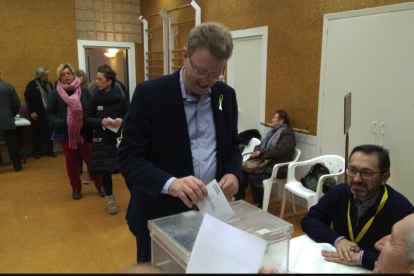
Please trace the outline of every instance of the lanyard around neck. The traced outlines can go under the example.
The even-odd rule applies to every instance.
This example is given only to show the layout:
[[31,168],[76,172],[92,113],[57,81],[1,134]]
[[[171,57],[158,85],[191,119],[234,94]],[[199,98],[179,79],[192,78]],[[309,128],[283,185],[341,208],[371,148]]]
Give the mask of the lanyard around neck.
[[386,186],[384,184],[384,187],[385,191],[375,215],[369,220],[360,232],[355,241],[354,238],[351,220],[350,217],[350,199],[349,201],[348,208],[348,212],[347,216],[348,220],[348,225],[350,237],[352,242],[358,243],[362,238],[365,234],[367,232],[376,216],[382,209],[385,203],[388,198],[388,195]]

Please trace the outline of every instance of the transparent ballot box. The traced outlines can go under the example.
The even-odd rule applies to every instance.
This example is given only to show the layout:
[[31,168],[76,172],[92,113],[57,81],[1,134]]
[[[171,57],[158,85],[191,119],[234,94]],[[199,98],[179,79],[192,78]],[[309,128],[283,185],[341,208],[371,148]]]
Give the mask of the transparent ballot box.
[[[148,226],[150,231],[152,251],[152,263],[159,266],[167,273],[185,273],[196,238],[203,219],[201,213],[197,211],[191,211],[156,219],[148,221]],[[242,200],[231,202],[230,204],[235,214],[225,222],[230,225],[268,241],[268,245],[262,261],[262,266],[269,266],[277,268],[281,272],[288,272],[289,262],[289,247],[292,231],[293,233],[293,225]]]

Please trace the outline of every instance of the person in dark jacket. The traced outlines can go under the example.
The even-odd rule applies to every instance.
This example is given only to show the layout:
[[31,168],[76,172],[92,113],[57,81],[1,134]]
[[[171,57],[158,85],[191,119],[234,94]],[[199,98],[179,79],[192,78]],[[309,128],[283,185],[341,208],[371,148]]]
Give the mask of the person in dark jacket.
[[[81,193],[82,185],[78,170],[77,158],[79,150],[88,168],[92,149],[92,144],[85,141],[81,135],[81,130],[83,123],[83,112],[90,97],[90,93],[86,88],[82,87],[79,78],[75,76],[71,65],[66,63],[59,66],[57,70],[57,74],[59,78],[57,89],[50,94],[46,105],[45,116],[54,129],[53,135],[53,139],[58,140],[62,148],[65,155],[67,171],[73,191],[72,194],[73,199],[77,200],[82,197]],[[102,177],[99,175],[91,175],[100,196],[105,197],[105,192],[102,185]]]
[[35,129],[35,159],[39,159],[42,154],[42,150],[44,143],[46,146],[48,156],[55,157],[58,155],[54,152],[53,143],[51,136],[51,132],[49,124],[44,115],[47,101],[49,95],[53,90],[52,85],[48,78],[50,71],[48,67],[40,66],[42,67],[37,68],[33,75],[33,80],[29,82],[24,93],[26,104],[30,113],[31,118],[30,119],[31,123],[30,128]]
[[[260,208],[261,208],[263,201],[263,180],[270,178],[273,170],[274,165],[281,163],[289,162],[293,160],[296,144],[295,136],[294,132],[290,126],[290,116],[283,110],[277,110],[271,122],[272,124],[272,128],[261,142],[261,144],[255,147],[254,151],[251,155],[251,158],[272,159],[263,172],[256,174],[250,174],[244,171],[242,173],[242,182],[237,193],[234,197],[235,200],[245,199],[246,193],[245,191],[250,183],[254,204],[258,203]],[[286,178],[287,174],[287,167],[283,167],[278,170],[277,178]]]
[[[127,88],[121,81],[117,80],[116,81],[114,85],[120,89],[128,100],[129,102],[129,92]],[[95,90],[96,85],[97,83],[93,81],[91,81],[87,87],[92,94]],[[109,65],[105,64],[98,67],[98,72],[103,69],[108,69],[112,70],[112,69]]]
[[377,241],[390,234],[394,224],[410,214],[414,213],[414,207],[406,198],[391,187],[386,183],[390,176],[390,158],[387,150],[377,145],[362,145],[354,148],[349,157],[349,165],[347,169],[348,183],[339,184],[330,189],[309,211],[302,220],[301,225],[304,232],[317,243],[329,243],[336,248],[337,252],[326,252],[322,253],[326,260],[353,266],[360,266],[372,270],[379,255],[374,246]]
[[[105,199],[107,206],[107,212],[110,214],[116,214],[118,211],[116,203],[115,193],[114,195],[111,175],[118,172],[116,159],[117,151],[116,140],[121,134],[121,126],[129,105],[129,102],[120,90],[115,86],[116,74],[113,70],[106,68],[102,68],[97,72],[96,86],[93,94],[89,100],[84,115],[84,124],[94,128],[92,148],[92,152],[89,170],[90,174],[101,174],[105,193]],[[119,128],[114,130],[111,128]]]
[[22,170],[21,158],[19,146],[18,141],[17,132],[14,118],[19,111],[20,107],[20,100],[12,84],[5,82],[1,79],[1,71],[0,74],[0,129],[4,134],[9,155],[13,165],[15,172]]

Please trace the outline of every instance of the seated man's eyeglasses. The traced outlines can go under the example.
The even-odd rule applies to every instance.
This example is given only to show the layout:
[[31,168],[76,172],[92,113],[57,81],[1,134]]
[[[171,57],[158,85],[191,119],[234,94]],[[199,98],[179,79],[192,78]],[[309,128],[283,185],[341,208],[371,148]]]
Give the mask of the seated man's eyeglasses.
[[369,180],[373,178],[373,175],[378,173],[382,173],[381,171],[379,172],[374,172],[370,170],[364,170],[358,171],[356,168],[352,167],[348,167],[346,171],[348,176],[353,177],[354,177],[359,173],[360,173],[360,177],[365,180]]
[[[192,68],[191,68],[193,72],[197,74],[198,76],[203,78],[207,76],[208,74],[208,72],[203,71],[199,69],[196,69],[193,64],[191,60],[191,58],[189,58],[190,62]],[[224,69],[223,67],[223,72],[222,74],[218,73],[211,73],[210,75],[210,79],[215,80],[222,80],[224,77]]]

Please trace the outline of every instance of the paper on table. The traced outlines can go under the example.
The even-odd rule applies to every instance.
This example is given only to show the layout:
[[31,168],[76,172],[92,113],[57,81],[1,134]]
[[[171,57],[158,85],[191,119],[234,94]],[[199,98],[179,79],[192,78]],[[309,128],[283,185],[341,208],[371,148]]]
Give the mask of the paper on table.
[[206,214],[199,230],[190,258],[187,268],[186,273],[257,273],[259,269],[267,246],[267,241],[229,225],[215,218],[208,214]]
[[324,257],[322,255],[321,251],[324,250],[332,251],[336,251],[335,247],[330,244],[326,243],[310,243],[302,245],[302,246],[290,270],[291,272],[300,273],[331,273],[334,268],[336,264],[332,262],[325,261]]
[[[116,133],[117,133],[119,129],[122,124],[120,126],[116,127],[109,126],[105,126],[105,128],[106,128]],[[111,121],[112,122],[115,120],[109,117],[107,119]]]
[[202,215],[209,214],[218,219],[224,221],[234,215],[234,213],[232,209],[216,180],[215,179],[208,184],[206,186],[208,192],[208,196],[204,200],[197,205]]

